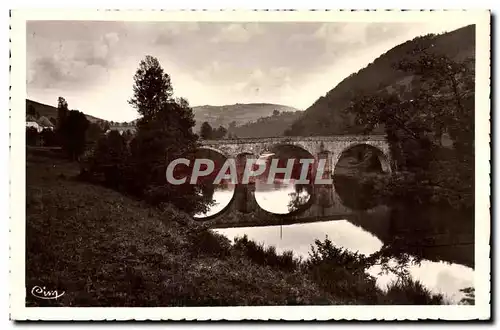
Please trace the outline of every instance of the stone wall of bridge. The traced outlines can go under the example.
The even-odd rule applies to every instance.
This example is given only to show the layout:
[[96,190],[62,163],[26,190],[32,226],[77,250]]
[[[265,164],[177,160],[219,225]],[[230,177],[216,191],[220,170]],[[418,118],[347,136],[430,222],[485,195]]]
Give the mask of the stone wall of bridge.
[[307,137],[284,137],[262,138],[229,139],[215,140],[208,140],[202,141],[203,148],[210,149],[218,152],[229,158],[244,154],[249,154],[257,157],[267,152],[274,152],[279,146],[288,145],[292,145],[300,148],[306,151],[310,154],[317,160],[323,158],[327,158],[327,168],[334,170],[343,152],[355,146],[364,144],[369,145],[375,148],[380,152],[379,159],[384,172],[391,172],[389,146],[384,136],[380,135],[341,135],[343,136]]
[[[384,136],[378,135],[362,135],[350,136],[345,135],[341,136],[311,137],[284,137],[208,140],[202,141],[203,148],[210,149],[220,153],[228,158],[237,158],[243,155],[251,155],[256,158],[267,152],[275,152],[280,146],[291,145],[298,147],[308,152],[316,161],[322,158],[327,159],[325,174],[331,176],[343,152],[355,146],[365,144],[376,148],[379,152],[379,158],[383,171],[387,173],[391,171],[389,146]],[[286,215],[277,215],[266,211],[259,206],[255,197],[255,184],[244,185],[240,184],[236,187],[233,199],[226,209],[208,220],[217,226],[226,226],[246,224],[251,225],[298,222],[303,221],[312,221],[324,219],[345,219],[353,216],[356,212],[345,206],[335,189],[335,185],[313,185],[313,193],[309,204],[293,213]],[[217,218],[223,219],[224,222],[218,223]]]

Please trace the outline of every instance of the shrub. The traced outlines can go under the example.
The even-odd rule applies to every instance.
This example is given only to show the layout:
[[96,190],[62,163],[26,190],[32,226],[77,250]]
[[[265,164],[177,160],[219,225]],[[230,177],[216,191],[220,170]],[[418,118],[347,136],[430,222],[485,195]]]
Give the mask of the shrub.
[[56,135],[54,131],[50,129],[43,129],[43,130],[40,134],[40,136],[44,146],[56,146],[57,144],[57,139]]
[[246,235],[242,237],[236,237],[235,240],[234,249],[242,252],[252,261],[262,265],[265,265],[287,271],[292,271],[298,269],[301,262],[300,259],[294,258],[292,251],[286,251],[281,254],[277,254],[275,246],[268,246],[266,249],[262,244],[258,244],[248,239]]
[[380,292],[376,285],[375,278],[365,273],[365,270],[372,265],[371,260],[357,253],[353,253],[341,248],[335,247],[327,236],[325,241],[315,240],[315,246],[311,247],[310,257],[306,264],[308,272],[312,280],[318,284],[322,289],[341,299],[347,299],[347,302],[352,301],[362,301],[365,303],[376,303]]
[[110,133],[100,139],[99,140],[93,152],[86,161],[88,166],[88,172],[93,177],[102,177],[105,185],[116,188],[124,184],[123,179],[123,168],[128,156],[128,151],[124,138],[116,131],[111,131]]
[[37,129],[33,127],[27,127],[26,130],[26,144],[32,146],[36,146],[38,143],[39,135]]
[[410,278],[404,278],[390,284],[383,299],[387,303],[401,305],[413,304],[418,305],[435,305],[444,303],[443,295],[439,294],[434,294],[424,287],[419,281],[415,281]]
[[205,229],[200,231],[198,230],[192,230],[188,234],[188,239],[189,249],[191,253],[195,256],[205,255],[210,256],[221,258],[226,257],[230,255],[231,245],[229,240],[224,236]]
[[466,288],[460,289],[460,293],[461,292],[465,294],[465,297],[461,299],[460,304],[469,305],[475,305],[475,289],[472,287],[468,287]]

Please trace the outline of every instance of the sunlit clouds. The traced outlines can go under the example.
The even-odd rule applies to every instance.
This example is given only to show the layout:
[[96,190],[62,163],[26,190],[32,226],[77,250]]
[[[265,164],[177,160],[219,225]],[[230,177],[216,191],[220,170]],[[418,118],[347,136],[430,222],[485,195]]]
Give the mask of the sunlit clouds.
[[328,23],[244,23],[178,22],[174,23],[65,21],[34,21],[27,24],[27,78],[28,99],[56,106],[58,96],[66,97],[70,107],[101,118],[117,121],[127,121],[137,118],[137,113],[127,102],[132,93],[133,76],[141,59],[148,55],[156,56],[165,70],[171,76],[176,96],[182,96],[188,99],[191,105],[217,105],[259,102],[277,103],[305,109],[350,74],[357,71],[394,46],[420,35],[449,31],[467,25],[467,22],[457,23]]

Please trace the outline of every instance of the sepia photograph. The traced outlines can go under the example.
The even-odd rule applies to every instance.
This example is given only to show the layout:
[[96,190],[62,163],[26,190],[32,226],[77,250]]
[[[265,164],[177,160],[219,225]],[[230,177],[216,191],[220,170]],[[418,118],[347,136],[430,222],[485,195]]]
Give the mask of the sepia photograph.
[[11,314],[14,319],[323,319],[488,319],[490,315],[490,140],[490,13],[486,11],[249,11],[193,12],[66,10],[18,10],[11,14],[11,167],[11,261]]

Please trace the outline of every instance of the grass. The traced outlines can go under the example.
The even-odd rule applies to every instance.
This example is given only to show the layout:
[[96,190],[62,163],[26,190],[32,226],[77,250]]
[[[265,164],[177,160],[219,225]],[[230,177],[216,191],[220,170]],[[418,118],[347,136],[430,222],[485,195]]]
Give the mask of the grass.
[[[206,306],[283,305],[392,303],[394,299],[377,288],[367,275],[354,274],[338,265],[333,269],[324,263],[320,267],[312,268],[294,257],[292,253],[279,254],[272,248],[265,248],[245,238],[239,239],[233,244],[225,237],[208,230],[207,224],[196,222],[189,216],[169,206],[157,209],[107,188],[77,180],[79,169],[77,164],[67,162],[54,151],[27,150],[26,225],[26,306]],[[66,292],[58,300],[41,300],[30,295],[31,289],[35,285]],[[332,273],[336,280],[327,280]],[[414,303],[410,294],[407,303]]]
[[[161,306],[268,305],[334,303],[324,298],[316,285],[297,274],[281,272],[228,253],[231,248],[228,239],[213,234],[187,216],[171,208],[157,210],[112,190],[76,180],[79,171],[78,166],[60,159],[27,152],[27,217],[26,270],[27,306]],[[66,291],[59,300],[40,300],[30,295],[30,289],[36,285]]]

